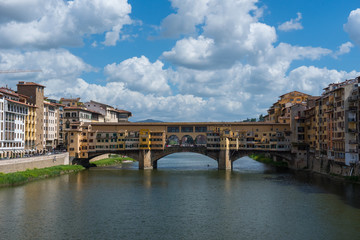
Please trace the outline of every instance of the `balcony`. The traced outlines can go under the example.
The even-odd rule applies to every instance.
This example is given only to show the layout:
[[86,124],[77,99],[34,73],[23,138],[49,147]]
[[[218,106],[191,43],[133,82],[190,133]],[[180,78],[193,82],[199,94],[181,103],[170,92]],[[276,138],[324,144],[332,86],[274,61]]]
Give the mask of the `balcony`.
[[352,111],[357,111],[357,107],[355,106],[349,106],[348,109],[349,111],[354,112]]
[[355,128],[349,128],[348,131],[350,133],[357,133],[357,129]]
[[358,153],[358,149],[349,149],[349,153]]
[[349,140],[349,144],[358,144],[358,141],[356,140]]
[[348,118],[348,122],[356,122],[357,121],[356,118]]
[[359,98],[359,96],[355,95],[356,96],[352,96],[348,97],[348,101],[350,102],[354,102],[358,100]]

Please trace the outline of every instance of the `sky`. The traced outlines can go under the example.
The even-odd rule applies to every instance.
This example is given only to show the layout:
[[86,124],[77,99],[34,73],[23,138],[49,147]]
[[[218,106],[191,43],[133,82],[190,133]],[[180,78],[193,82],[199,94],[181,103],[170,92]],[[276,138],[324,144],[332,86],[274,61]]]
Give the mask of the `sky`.
[[0,71],[13,70],[42,70],[38,72],[0,74],[0,85],[15,89],[18,81],[30,81],[45,85],[45,95],[50,98],[59,99],[63,97],[80,97],[83,102],[93,100],[133,112],[132,122],[151,118],[164,121],[238,121],[267,114],[266,110],[283,94],[294,90],[318,96],[328,84],[354,78],[360,75],[360,2],[355,0],[314,0],[310,1],[298,0],[136,0],[0,0]]

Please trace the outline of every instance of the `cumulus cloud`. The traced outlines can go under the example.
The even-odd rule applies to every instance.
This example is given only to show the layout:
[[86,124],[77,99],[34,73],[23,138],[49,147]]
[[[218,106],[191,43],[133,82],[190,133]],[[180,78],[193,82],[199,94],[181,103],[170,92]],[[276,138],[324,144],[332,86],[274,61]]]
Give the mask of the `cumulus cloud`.
[[0,74],[0,79],[2,83],[5,82],[10,86],[14,87],[19,80],[39,82],[49,81],[50,84],[52,80],[59,79],[65,79],[70,81],[84,72],[92,71],[96,69],[87,64],[80,58],[72,54],[68,50],[62,49],[53,49],[48,51],[31,51],[23,52],[11,50],[4,51],[0,51],[0,69],[37,69],[42,70],[42,72],[28,73],[4,74]]
[[352,11],[348,17],[348,21],[345,25],[344,23],[344,29],[349,35],[352,40],[358,45],[360,45],[360,27],[359,29],[360,23],[360,8],[357,9]]
[[140,58],[134,57],[123,61],[118,64],[115,63],[107,65],[104,70],[105,74],[109,77],[106,79],[110,82],[120,82],[124,83],[126,87],[132,90],[157,94],[168,94],[171,92],[168,83],[169,76],[171,75],[171,70],[164,70],[163,68],[164,64],[158,60],[152,64],[146,56],[141,56]]
[[[188,34],[196,32],[196,26],[204,21],[204,19],[210,0],[199,0],[195,1],[191,0],[172,0],[171,3],[172,7],[177,10],[177,14],[171,14],[165,18],[162,22],[161,27],[163,36],[168,37],[177,37],[183,34]],[[186,21],[183,20],[186,19]]]
[[[331,53],[331,50],[320,48],[293,46],[288,44],[280,43],[276,47],[277,37],[275,28],[264,23],[259,22],[260,10],[256,5],[257,1],[253,0],[241,1],[229,0],[225,1],[211,0],[197,2],[199,6],[193,10],[197,20],[195,21],[184,16],[192,6],[190,1],[184,1],[180,4],[176,1],[172,1],[177,7],[177,13],[170,14],[172,21],[164,20],[168,27],[180,34],[185,32],[175,26],[179,24],[188,26],[199,29],[197,36],[191,36],[185,37],[177,41],[175,45],[171,50],[163,52],[162,57],[166,60],[178,66],[201,70],[208,70],[215,69],[230,68],[238,62],[246,63],[255,66],[266,61],[270,58],[287,59],[287,66],[294,60],[303,59],[307,59],[316,60],[323,56]],[[293,25],[300,22],[301,16],[300,12],[297,19],[292,21]],[[286,51],[282,51],[286,47]]]
[[96,0],[92,1],[80,0],[67,1],[59,0],[30,0],[28,1],[20,0],[14,1],[6,1],[0,4],[0,48],[24,47],[27,48],[40,48],[45,49],[66,46],[78,46],[82,44],[82,38],[92,34],[101,34],[105,32],[105,39],[103,44],[108,45],[115,45],[119,38],[120,33],[123,26],[132,22],[129,16],[131,11],[131,7],[126,0],[110,0],[106,1]]
[[306,67],[308,66],[301,66],[291,71],[287,79],[290,84],[290,89],[298,89],[299,91],[303,91],[315,95],[320,95],[324,87],[331,83],[335,83],[344,81],[347,79],[352,79],[360,75],[360,72],[353,71],[349,72],[343,71],[339,71],[332,69],[323,68],[319,68],[312,66]]
[[336,58],[341,55],[349,53],[354,46],[351,42],[345,42],[347,43],[343,43],[340,47],[339,45],[339,49],[332,55]]
[[[81,76],[83,72],[95,70],[80,58],[63,49],[54,49],[47,51],[24,51],[0,50],[0,69],[43,69],[42,73],[29,73],[1,76],[1,83],[15,86],[18,80],[35,81],[47,86],[45,90],[46,95],[53,98],[70,97],[80,97],[83,101],[94,100],[132,111],[136,120],[156,117],[163,121],[237,121],[266,113],[267,108],[283,93],[295,90],[318,96],[327,84],[359,76],[359,71],[347,72],[313,66],[302,66],[292,69],[294,61],[308,60],[316,61],[326,56],[337,56],[349,52],[352,47],[350,42],[342,44],[335,53],[326,48],[307,46],[296,46],[279,41],[275,27],[261,22],[262,9],[257,7],[257,0],[201,0],[197,1],[183,0],[171,0],[172,6],[176,10],[162,21],[160,28],[164,37],[179,37],[173,47],[162,53],[160,60],[150,61],[146,56],[134,57],[109,64],[104,67],[104,78],[90,82]],[[101,33],[105,36],[104,40],[93,40],[93,48],[101,44],[112,45],[129,36],[121,34],[123,25],[132,22],[129,17],[130,9],[126,1],[93,1],[80,11],[83,0],[65,2],[36,0],[28,1],[28,7],[43,3],[42,7],[33,12],[19,14],[14,6],[27,1],[15,0],[7,6],[0,5],[0,34],[13,23],[18,29],[32,25],[31,34],[12,43],[12,47],[19,47],[35,46],[43,48],[67,43],[68,45],[81,43],[83,37],[92,34]],[[56,29],[43,30],[48,26],[44,18],[50,19],[65,34],[59,39],[48,40],[47,32],[56,37]],[[122,11],[109,11],[109,15],[103,16],[99,9],[113,8],[117,3],[123,3]],[[0,45],[6,43],[6,36],[0,35]],[[117,19],[122,16],[120,23],[111,19]],[[58,16],[52,16],[56,8]],[[93,10],[98,16],[89,14]],[[27,8],[20,8],[20,13]],[[300,24],[301,15],[297,19]],[[3,7],[8,10],[2,12]],[[76,14],[73,9],[79,10]],[[168,62],[173,64],[170,68]]]
[[296,19],[292,19],[286,22],[285,22],[278,26],[278,30],[282,31],[286,31],[286,32],[294,30],[299,30],[303,29],[303,27],[300,21],[302,19],[302,15],[299,11],[297,14],[297,18]]

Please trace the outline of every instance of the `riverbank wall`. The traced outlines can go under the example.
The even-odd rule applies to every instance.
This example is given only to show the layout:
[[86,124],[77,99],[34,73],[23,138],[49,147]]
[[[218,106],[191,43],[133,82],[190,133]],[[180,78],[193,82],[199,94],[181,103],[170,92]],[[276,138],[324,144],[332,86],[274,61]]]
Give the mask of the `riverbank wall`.
[[67,151],[66,153],[50,155],[39,156],[27,158],[22,158],[5,160],[1,160],[0,163],[0,172],[5,173],[9,173],[21,171],[24,171],[28,169],[40,168],[44,168],[49,167],[61,165],[68,165],[70,164],[69,159],[69,154]]
[[360,176],[360,164],[354,164],[350,166],[340,163],[334,161],[329,159],[325,156],[321,157],[317,156],[309,152],[305,158],[297,158],[293,161],[289,162],[289,168],[297,170],[310,170],[310,171],[322,174],[328,175],[345,176],[343,177],[352,176]]

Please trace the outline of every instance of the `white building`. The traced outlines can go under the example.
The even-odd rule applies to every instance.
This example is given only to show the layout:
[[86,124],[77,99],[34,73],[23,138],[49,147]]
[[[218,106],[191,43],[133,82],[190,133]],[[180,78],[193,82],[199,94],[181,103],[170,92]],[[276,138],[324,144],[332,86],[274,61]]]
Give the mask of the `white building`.
[[3,127],[0,127],[1,131],[0,136],[0,157],[15,157],[23,155],[25,153],[24,149],[25,143],[25,120],[29,110],[29,105],[24,102],[21,102],[22,100],[18,94],[11,90],[6,88],[0,88],[0,95],[1,93],[0,102],[0,123]]
[[106,122],[127,122],[128,118],[132,116],[131,112],[117,109],[109,105],[108,105],[94,101],[91,100],[91,101],[84,104],[87,109],[97,112],[104,116],[103,121]]
[[58,107],[54,104],[47,101],[44,101],[44,141],[45,145],[44,148],[48,149],[46,150],[50,150],[55,149],[58,143],[58,132],[59,124]]

